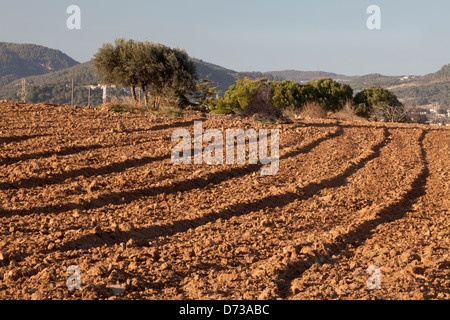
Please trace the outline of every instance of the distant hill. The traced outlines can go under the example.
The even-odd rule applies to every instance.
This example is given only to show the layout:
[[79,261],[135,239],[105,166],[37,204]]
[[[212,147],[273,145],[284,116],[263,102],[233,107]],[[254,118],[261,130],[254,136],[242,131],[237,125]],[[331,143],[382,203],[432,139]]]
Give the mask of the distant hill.
[[[85,63],[75,65],[69,68],[40,75],[25,77],[28,86],[40,86],[52,84],[70,84],[73,78],[75,85],[99,84],[100,80],[99,76],[95,74],[93,62],[90,61]],[[222,95],[231,85],[235,84],[237,79],[247,77],[254,79],[265,77],[271,80],[283,80],[282,78],[276,77],[270,74],[257,72],[251,72],[241,73],[193,58],[193,60],[196,66],[199,79],[207,79],[213,81],[213,85],[217,87],[217,94]],[[16,93],[21,83],[22,78],[4,85],[0,90],[0,97],[6,97]]]
[[[73,78],[75,84],[79,86],[80,85],[94,84],[98,83],[98,77],[94,73],[94,69],[92,61],[80,64],[54,72],[52,72],[41,75],[30,76],[25,78],[27,86],[40,86],[54,84],[70,84]],[[13,94],[17,93],[19,87],[20,87],[22,79],[13,81],[0,88],[0,97],[5,98]]]
[[[321,78],[330,78],[350,85],[356,92],[373,85],[377,85],[393,91],[399,98],[403,102],[420,106],[427,105],[437,105],[443,108],[450,108],[450,64],[442,67],[438,72],[422,76],[403,75],[399,76],[386,76],[379,74],[372,74],[360,76],[352,76],[320,71],[304,71],[290,70],[266,72],[239,72],[197,59],[193,59],[196,65],[199,79],[210,79],[217,88],[217,93],[221,95],[240,78],[247,77],[251,79],[266,78],[273,81],[291,80],[302,83]],[[68,93],[60,93],[65,86],[70,84],[73,78],[76,87],[81,88],[86,85],[94,85],[99,83],[100,79],[94,72],[93,62],[79,63],[62,52],[41,46],[28,44],[22,45],[7,43],[0,43],[0,99],[17,99],[16,95],[21,84],[21,79],[25,78],[28,87],[32,87],[33,97],[48,97],[52,95],[59,95],[53,99],[59,103],[68,103]],[[84,92],[78,101],[86,101]]]
[[390,89],[404,104],[414,104],[418,106],[434,106],[443,109],[450,109],[450,64],[442,67],[439,71],[421,76],[408,75],[402,76],[385,76],[378,74],[373,74],[352,78],[348,83],[356,92],[370,86],[375,85]]
[[236,80],[239,76],[239,73],[235,71],[209,63],[203,61],[198,59],[193,59],[195,63],[197,69],[197,73],[199,77],[199,80],[203,79],[207,79],[213,81],[213,85],[217,87],[217,92],[222,95],[231,85],[235,84]]
[[282,71],[274,71],[268,72],[277,77],[294,81],[301,83],[311,81],[309,80],[324,78],[331,78],[336,80],[345,81],[353,78],[348,76],[338,74],[320,71],[307,71],[287,70]]
[[356,93],[368,87],[376,85],[391,90],[403,103],[412,105],[423,106],[437,106],[442,109],[450,108],[450,64],[443,67],[437,72],[422,76],[409,75],[391,76],[387,76],[379,74],[371,74],[360,76],[347,76],[338,74],[323,72],[308,72],[291,70],[270,72],[271,74],[289,80],[296,81],[302,83],[315,79],[322,78],[331,78],[337,81],[345,83],[351,86]]
[[2,86],[13,81],[27,76],[40,75],[68,68],[78,64],[79,63],[67,55],[58,50],[50,49],[46,47],[32,44],[19,44],[0,42],[0,85]]
[[[85,63],[80,64],[61,70],[40,75],[25,77],[27,86],[40,86],[52,84],[70,84],[73,78],[75,84],[78,86],[98,84],[100,81],[100,77],[95,74],[93,62],[90,61]],[[213,81],[214,85],[218,87],[217,92],[222,95],[230,86],[234,84],[239,76],[239,73],[225,68],[196,59],[194,59],[199,77],[199,79],[208,79]],[[16,93],[17,92],[22,80],[20,79],[4,85],[0,88],[0,97],[4,98]]]

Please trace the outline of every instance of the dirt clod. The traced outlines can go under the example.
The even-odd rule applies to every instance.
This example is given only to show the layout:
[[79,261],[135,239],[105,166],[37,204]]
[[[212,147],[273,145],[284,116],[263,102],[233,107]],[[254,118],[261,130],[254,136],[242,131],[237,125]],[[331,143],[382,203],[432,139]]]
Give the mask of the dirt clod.
[[[206,115],[194,112],[185,113],[179,117],[149,116],[138,114],[109,114],[107,105],[98,109],[0,102],[0,299],[103,299],[197,300],[342,299],[429,300],[450,299],[449,237],[450,161],[450,129],[445,127],[405,124],[340,121],[330,119],[281,121],[266,119],[268,109],[264,99],[253,105],[254,109],[249,117]],[[227,129],[280,129],[279,172],[271,176],[260,175],[261,164],[227,164],[222,165],[190,164],[175,165],[171,158],[175,142],[170,140],[176,128],[192,132],[196,120],[202,120],[204,130],[217,129],[225,134]],[[79,269],[82,290],[68,290],[68,277],[76,277]],[[375,284],[378,276],[381,280],[378,289],[368,289],[368,279]],[[30,114],[38,125],[29,125]],[[78,266],[74,272],[68,273],[69,266]]]

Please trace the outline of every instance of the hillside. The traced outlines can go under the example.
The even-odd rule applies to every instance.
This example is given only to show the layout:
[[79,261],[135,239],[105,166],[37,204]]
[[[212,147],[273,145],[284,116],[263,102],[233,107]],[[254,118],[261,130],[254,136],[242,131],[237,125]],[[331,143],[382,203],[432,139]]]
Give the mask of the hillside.
[[343,82],[353,78],[348,76],[332,73],[320,71],[307,71],[287,70],[282,71],[274,71],[268,72],[277,77],[294,81],[302,83],[303,82],[307,82],[314,79],[325,78],[332,78],[338,81],[342,81]]
[[289,71],[279,71],[271,72],[271,74],[286,79],[299,82],[306,82],[312,79],[322,78],[327,77],[347,84],[351,86],[355,93],[374,85],[389,89],[405,104],[414,104],[419,106],[432,105],[437,105],[441,108],[450,108],[450,65],[446,65],[437,72],[422,76],[409,75],[393,76],[387,76],[379,74],[371,74],[360,76],[348,76],[325,72],[308,72],[291,70]]
[[43,46],[31,44],[24,44],[4,43],[0,43],[0,87],[17,79],[25,77],[44,74],[68,68],[79,63],[60,51],[47,48]]
[[397,83],[387,87],[394,92],[397,96],[402,98],[406,103],[415,104],[420,106],[429,105],[436,105],[443,109],[450,109],[450,64],[442,67],[438,72],[418,77],[411,77],[402,83]]
[[[66,69],[53,72],[42,75],[25,77],[27,84],[31,86],[41,86],[51,84],[70,83],[74,78],[74,83],[78,85],[96,84],[101,80],[94,72],[93,62],[89,61]],[[193,60],[196,66],[199,79],[205,79],[212,80],[219,94],[223,94],[231,85],[235,84],[237,77],[248,77],[254,79],[263,77],[267,77],[271,80],[280,80],[284,79],[267,73],[251,72],[241,73],[193,58]],[[17,91],[17,87],[22,80],[11,82],[0,89],[0,96],[7,96]]]
[[231,85],[235,84],[237,78],[240,76],[238,72],[219,66],[209,63],[203,61],[198,59],[193,59],[196,66],[199,79],[207,79],[213,81],[215,87],[217,85],[217,91],[221,96]]
[[[49,102],[58,104],[66,104],[70,102],[70,97],[69,90],[62,95],[60,90],[52,90],[57,86],[61,86],[70,85],[73,78],[75,85],[75,91],[80,90],[84,85],[97,84],[100,82],[99,76],[95,74],[93,62],[89,61],[69,68],[41,75],[25,77],[27,86],[32,89],[28,89],[27,101],[35,103],[40,102]],[[236,82],[237,78],[248,77],[254,79],[264,77],[274,80],[283,80],[283,79],[267,73],[251,72],[241,73],[193,58],[193,60],[196,66],[199,79],[205,79],[212,80],[214,86],[217,86],[217,94],[222,95],[232,85]],[[0,88],[0,98],[11,100],[17,100],[16,94],[21,84],[21,79],[11,82],[5,85]],[[57,92],[58,96],[52,98],[53,102],[49,100],[48,95],[44,92]],[[32,97],[38,96],[47,97],[45,100],[40,100],[30,99],[30,93]],[[86,101],[85,93],[79,101]],[[101,101],[97,96],[97,102]]]
[[[84,85],[99,83],[99,77],[95,75],[92,61],[80,64],[62,52],[35,45],[20,45],[5,43],[0,43],[0,99],[17,100],[16,94],[21,86],[21,78],[25,77],[29,91],[36,99],[27,101],[34,102],[49,102],[48,97],[53,93],[52,103],[66,104],[70,102],[70,92],[64,92],[63,88],[71,83],[73,77],[76,88],[79,92],[76,101],[82,105],[87,103],[87,94],[84,89]],[[199,78],[212,80],[217,89],[217,94],[222,95],[239,78],[248,77],[252,79],[265,78],[272,80],[290,80],[302,83],[319,78],[330,78],[350,85],[357,92],[374,84],[392,90],[405,104],[415,104],[419,106],[436,105],[442,109],[450,108],[450,65],[445,66],[437,72],[422,76],[386,76],[379,74],[372,74],[360,76],[350,76],[320,71],[302,71],[290,70],[266,72],[239,72],[197,59],[193,59],[196,65]],[[97,93],[96,99],[97,103],[101,101]],[[58,84],[61,88],[55,88]]]
[[[81,86],[91,84],[98,84],[100,80],[99,76],[95,74],[94,70],[93,61],[79,64],[69,68],[41,75],[25,77],[28,86],[37,86],[41,87],[45,85],[55,84],[70,84],[73,79],[76,86]],[[238,77],[241,75],[237,72],[212,64],[196,59],[194,59],[199,77],[199,79],[208,79],[214,81],[214,85],[218,86],[217,90],[219,94],[223,94],[227,90],[229,86],[233,85]],[[0,97],[6,98],[17,93],[18,87],[21,83],[21,80],[17,80],[9,83],[0,88]],[[66,103],[68,102],[61,101],[58,103]]]

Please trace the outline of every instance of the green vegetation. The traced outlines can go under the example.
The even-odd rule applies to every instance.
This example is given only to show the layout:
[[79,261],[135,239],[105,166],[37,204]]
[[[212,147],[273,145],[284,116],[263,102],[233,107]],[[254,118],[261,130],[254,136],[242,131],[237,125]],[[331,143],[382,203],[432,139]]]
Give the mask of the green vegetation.
[[303,90],[304,86],[300,85],[298,82],[286,80],[281,82],[271,82],[272,87],[271,98],[271,104],[277,108],[281,109],[285,109],[296,110],[301,109],[305,102],[306,102],[306,98],[303,94]]
[[115,85],[125,87],[130,87],[133,99],[137,102],[136,88],[140,88],[144,96],[145,106],[149,105],[148,96],[152,96],[152,101],[153,109],[158,109],[161,103],[161,99],[165,97],[178,97],[192,93],[196,90],[196,83],[197,77],[195,65],[184,50],[178,49],[172,49],[161,44],[156,44],[148,41],[144,42],[121,39],[116,39],[115,44],[105,43],[95,56],[94,61],[94,67],[101,77],[101,83],[109,85]]
[[407,102],[410,104],[415,104],[421,106],[431,104],[437,104],[444,108],[450,108],[450,81],[445,82],[440,82],[429,84],[425,84],[420,86],[402,87],[391,90],[399,97],[406,97]]
[[110,110],[110,112],[119,113],[127,113],[126,108],[128,106],[124,105],[114,105]]
[[254,98],[255,94],[259,87],[261,82],[258,80],[253,81],[247,78],[243,79],[238,79],[235,85],[231,86],[225,93],[223,98],[221,100],[220,98],[215,101],[211,107],[211,112],[218,114],[238,114],[244,110]]
[[406,120],[406,112],[403,105],[393,93],[386,89],[376,86],[372,86],[356,94],[354,101],[357,107],[357,115],[366,118],[372,118],[376,120],[381,120],[393,122],[402,122]]
[[2,86],[13,81],[24,77],[43,74],[68,68],[79,63],[58,50],[53,50],[42,46],[29,44],[0,43],[0,86]]
[[[293,110],[301,110],[306,103],[317,103],[326,111],[337,111],[341,110],[347,101],[353,99],[353,90],[347,85],[339,83],[328,78],[311,81],[303,85],[296,82],[287,80],[279,82],[269,81],[268,83],[271,87],[271,102],[274,107],[280,110],[290,109]],[[211,110],[212,113],[227,114],[239,114],[252,100],[263,79],[257,80],[246,79],[238,79],[235,85],[231,86],[225,93],[223,98],[216,101]]]
[[378,86],[388,88],[386,87],[391,87],[404,84],[413,81],[413,79],[404,80],[400,77],[389,76],[385,76],[380,74],[369,74],[363,76],[352,78],[348,83],[355,91],[359,91],[367,88],[373,86]]
[[192,94],[192,99],[193,97],[195,106],[190,105],[190,100],[185,97],[185,99],[180,99],[181,103],[184,108],[190,107],[197,110],[206,111],[210,105],[214,103],[217,92],[216,93],[217,87],[213,86],[213,81],[205,79],[202,79],[197,85],[197,91]]
[[[26,101],[30,103],[39,103],[44,102],[52,104],[62,104],[67,105],[71,104],[72,94],[71,84],[56,84],[52,85],[31,86],[27,88],[27,92]],[[89,89],[83,86],[74,86],[74,105],[87,106],[89,102]],[[102,90],[91,90],[90,95],[90,104],[92,107],[96,107],[102,104]],[[119,89],[113,89],[109,88],[108,90],[111,95],[118,96],[122,96],[127,93]],[[16,92],[7,97],[7,100],[12,101],[17,101],[21,99]]]
[[[130,61],[145,61],[144,65],[152,65],[154,61],[149,61],[148,48],[144,43],[119,39],[121,50],[115,51],[115,60],[109,62],[126,61],[127,68],[114,70],[121,73],[120,80],[129,84],[125,86],[130,88],[131,79],[125,79],[128,72],[139,72],[139,78],[148,80],[136,84],[135,90],[145,87],[146,95],[141,95],[142,100],[151,97],[147,102],[156,108],[162,104],[169,104],[175,107],[187,108],[218,113],[239,113],[251,99],[256,87],[250,83],[242,84],[237,79],[247,79],[253,81],[264,78],[272,85],[271,103],[279,109],[290,110],[298,114],[308,103],[314,105],[320,104],[327,112],[340,110],[351,89],[356,93],[373,86],[381,87],[387,89],[409,108],[414,105],[418,107],[432,104],[442,112],[450,108],[450,65],[444,66],[437,72],[422,76],[386,76],[379,74],[373,74],[362,76],[347,76],[333,73],[298,71],[291,70],[268,72],[238,72],[189,57],[180,50],[179,54],[174,54],[172,48],[172,71],[181,68],[188,70],[194,66],[201,81],[196,83],[198,90],[173,90],[173,86],[184,84],[169,81],[167,86],[157,85],[158,80],[153,77],[149,78],[153,71],[161,72],[157,68],[151,69]],[[94,60],[80,64],[60,51],[36,45],[4,43],[0,43],[0,99],[19,100],[23,78],[26,82],[26,101],[35,103],[71,104],[71,84],[74,80],[74,104],[87,106],[89,91],[85,86],[102,84],[102,75],[94,73]],[[134,94],[133,90],[120,88],[126,85],[119,85],[117,89],[108,88],[108,100],[114,97],[120,98]],[[102,103],[101,90],[91,90],[91,106],[97,106]],[[367,118],[369,112],[363,108],[359,112]],[[132,53],[126,48],[131,46],[140,48]],[[134,103],[131,97],[126,103],[130,105]],[[110,44],[110,48],[116,48],[116,44]],[[216,99],[217,95],[224,98]],[[134,101],[138,98],[135,93]]]
[[332,73],[320,71],[308,71],[286,70],[283,71],[276,71],[270,72],[271,75],[279,78],[275,80],[281,81],[278,79],[285,80],[289,80],[301,83],[305,83],[314,80],[326,78],[331,78],[337,81],[350,81],[353,77]]
[[322,106],[325,110],[335,112],[341,110],[348,101],[353,99],[353,89],[348,85],[340,83],[330,78],[322,78],[324,79],[313,80],[304,85],[303,88],[302,93],[305,98],[307,102],[315,102]]

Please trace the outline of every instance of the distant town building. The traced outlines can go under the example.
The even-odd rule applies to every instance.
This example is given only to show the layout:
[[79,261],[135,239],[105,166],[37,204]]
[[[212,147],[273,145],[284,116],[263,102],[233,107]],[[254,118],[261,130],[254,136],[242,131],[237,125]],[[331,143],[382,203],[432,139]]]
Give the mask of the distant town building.
[[102,86],[103,93],[103,97],[102,100],[103,98],[103,103],[106,103],[107,101],[107,86],[105,85]]

